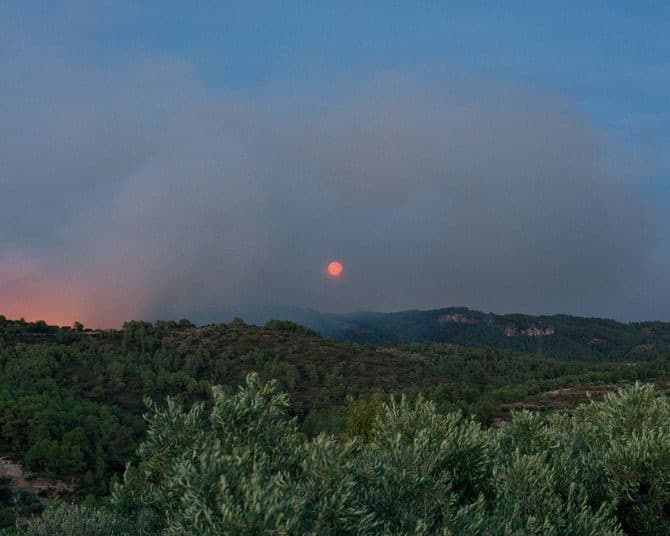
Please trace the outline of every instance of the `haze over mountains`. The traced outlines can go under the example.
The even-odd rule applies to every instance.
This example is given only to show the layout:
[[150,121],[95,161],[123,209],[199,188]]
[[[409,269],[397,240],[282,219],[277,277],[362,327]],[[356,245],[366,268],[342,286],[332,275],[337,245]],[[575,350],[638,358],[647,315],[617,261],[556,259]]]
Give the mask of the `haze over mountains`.
[[[422,309],[458,302],[482,310],[561,311],[623,319],[670,319],[667,165],[667,57],[666,18],[618,7],[579,9],[579,24],[590,24],[593,31],[571,31],[562,6],[419,6],[409,19],[401,6],[332,5],[332,17],[300,8],[301,23],[288,23],[286,9],[257,5],[175,8],[138,6],[96,9],[84,3],[10,2],[0,5],[0,86],[0,304],[5,315],[68,325],[76,320],[95,327],[118,327],[128,318],[150,319],[186,316],[188,312],[236,303],[289,303],[328,311]],[[338,285],[323,279],[323,268],[332,257],[343,261],[346,272]],[[548,47],[550,41],[578,48],[580,61]],[[178,40],[172,47],[160,35]]]
[[578,359],[637,360],[643,355],[670,350],[670,323],[656,322],[624,323],[609,319],[580,317],[572,315],[535,315],[486,313],[462,307],[451,307],[429,310],[411,310],[387,313],[361,311],[346,314],[324,313],[315,310],[296,307],[238,306],[227,310],[203,312],[190,316],[198,324],[226,322],[238,317],[251,324],[262,325],[271,320],[288,320],[301,324],[337,341],[351,341],[369,345],[384,345],[424,341],[432,341],[474,346],[487,346],[539,353],[553,357]]

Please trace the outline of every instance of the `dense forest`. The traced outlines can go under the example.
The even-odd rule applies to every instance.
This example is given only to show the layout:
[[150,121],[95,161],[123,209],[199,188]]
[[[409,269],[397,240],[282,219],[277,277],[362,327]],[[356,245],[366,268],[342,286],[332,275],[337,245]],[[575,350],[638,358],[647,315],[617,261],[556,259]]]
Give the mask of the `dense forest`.
[[[188,410],[195,408],[207,416],[214,410],[216,397],[230,401],[249,373],[257,373],[260,383],[275,379],[277,387],[290,395],[281,415],[294,419],[295,433],[307,441],[323,432],[332,434],[337,445],[353,436],[370,439],[376,408],[390,396],[403,396],[406,404],[429,404],[439,416],[459,413],[494,431],[493,421],[509,420],[508,405],[548,391],[568,387],[585,392],[595,386],[629,384],[639,380],[661,384],[670,377],[670,361],[658,351],[638,354],[636,361],[593,359],[561,359],[508,349],[464,346],[434,342],[415,342],[377,348],[352,342],[335,342],[308,328],[286,321],[270,321],[263,327],[248,325],[239,319],[229,323],[198,327],[187,321],[127,322],[121,330],[88,330],[80,325],[64,329],[38,322],[11,321],[0,316],[0,453],[34,475],[69,483],[65,499],[83,503],[86,515],[105,516],[92,508],[108,502],[110,492],[119,485],[127,463],[139,464],[148,440],[145,414],[147,398],[162,406],[168,397]],[[17,492],[0,479],[0,522],[7,526],[41,508],[40,502],[28,494]],[[75,510],[49,509],[46,516],[72,516]],[[363,420],[365,425],[352,426],[352,420]]]
[[[451,307],[425,311],[413,310],[390,313],[361,312],[345,314],[333,314],[298,308],[246,308],[238,311],[251,322],[262,323],[274,317],[293,320],[307,326],[336,341],[352,341],[368,345],[382,346],[412,342],[434,341],[469,346],[484,346],[543,354],[550,357],[569,359],[636,361],[646,356],[670,351],[670,322],[644,322],[624,323],[602,318],[587,318],[567,315],[535,316],[531,315],[486,313],[462,307]],[[202,314],[200,318],[226,318],[231,312]]]

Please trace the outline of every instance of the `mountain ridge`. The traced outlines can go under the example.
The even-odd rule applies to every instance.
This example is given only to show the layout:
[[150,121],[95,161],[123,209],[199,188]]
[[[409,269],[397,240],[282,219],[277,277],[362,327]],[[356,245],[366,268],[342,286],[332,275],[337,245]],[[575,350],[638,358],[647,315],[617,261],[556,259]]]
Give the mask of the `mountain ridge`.
[[577,316],[568,314],[532,315],[517,313],[500,314],[484,312],[461,306],[426,310],[412,309],[388,313],[369,311],[360,311],[348,313],[325,313],[312,309],[296,307],[258,306],[244,306],[230,309],[225,312],[194,315],[194,320],[199,323],[228,321],[234,317],[241,317],[248,323],[262,325],[273,319],[292,321],[306,326],[336,341],[348,341],[375,346],[430,341],[470,346],[484,346],[538,353],[551,357],[568,359],[637,360],[658,352],[670,351],[670,323],[656,321],[634,322],[621,322],[606,318]]

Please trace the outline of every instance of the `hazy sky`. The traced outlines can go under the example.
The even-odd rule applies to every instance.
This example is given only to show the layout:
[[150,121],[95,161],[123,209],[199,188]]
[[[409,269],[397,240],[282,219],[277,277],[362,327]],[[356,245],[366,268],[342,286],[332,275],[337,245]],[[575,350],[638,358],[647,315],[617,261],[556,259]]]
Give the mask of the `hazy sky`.
[[[670,5],[666,2],[364,2],[214,2],[6,1],[0,4],[0,314],[70,324],[76,319],[93,326],[117,325],[128,318],[172,318],[244,304],[297,305],[328,311],[387,310],[462,305],[494,312],[573,313],[630,319],[670,319],[670,70]],[[325,268],[330,259],[342,260],[345,274],[337,281],[326,277]]]

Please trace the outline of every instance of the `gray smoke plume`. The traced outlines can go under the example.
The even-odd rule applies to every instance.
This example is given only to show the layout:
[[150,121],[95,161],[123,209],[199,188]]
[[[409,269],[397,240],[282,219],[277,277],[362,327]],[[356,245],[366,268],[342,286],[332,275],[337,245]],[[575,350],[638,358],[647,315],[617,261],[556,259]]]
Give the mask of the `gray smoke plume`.
[[[650,265],[650,220],[644,203],[633,195],[635,169],[614,157],[615,149],[576,110],[549,97],[488,83],[441,81],[411,83],[400,74],[324,94],[296,90],[290,98],[269,93],[241,96],[203,89],[184,64],[156,57],[104,70],[6,36],[2,42],[0,103],[0,313],[65,323],[78,319],[93,325],[114,325],[127,318],[181,317],[197,311],[247,303],[290,304],[332,311],[381,310],[461,305],[495,311],[565,312],[633,317],[669,314],[670,307],[650,308],[645,299],[659,291],[646,277],[660,277],[668,263],[665,257]],[[344,262],[345,275],[337,281],[325,277],[325,264],[334,257]]]

